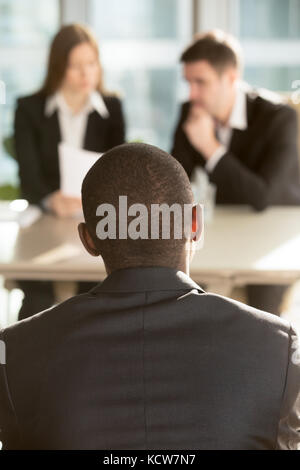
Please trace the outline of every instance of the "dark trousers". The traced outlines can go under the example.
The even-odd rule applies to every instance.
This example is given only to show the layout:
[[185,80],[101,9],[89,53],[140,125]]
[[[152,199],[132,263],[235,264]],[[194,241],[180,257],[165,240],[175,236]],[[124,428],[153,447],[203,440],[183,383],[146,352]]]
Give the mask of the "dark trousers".
[[290,286],[284,285],[247,285],[246,288],[248,299],[248,304],[253,307],[280,316],[280,308],[285,294],[289,287]]
[[[18,320],[22,320],[51,307],[55,302],[54,283],[51,281],[25,281],[21,280],[23,281],[18,281],[18,285],[23,292],[24,296],[23,302],[18,315]],[[85,293],[98,284],[94,282],[78,282],[77,285],[77,294]]]

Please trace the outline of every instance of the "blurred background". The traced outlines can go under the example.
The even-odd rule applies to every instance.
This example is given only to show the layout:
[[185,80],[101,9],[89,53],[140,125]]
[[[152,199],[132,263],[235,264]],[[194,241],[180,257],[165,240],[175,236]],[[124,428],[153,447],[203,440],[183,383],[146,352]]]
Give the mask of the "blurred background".
[[237,36],[241,42],[244,52],[244,78],[255,86],[277,91],[292,92],[292,82],[300,78],[300,0],[96,0],[0,0],[0,78],[6,85],[6,105],[1,105],[0,122],[0,186],[5,186],[7,191],[13,191],[18,184],[16,161],[9,156],[9,148],[3,145],[3,140],[12,133],[13,119],[16,97],[34,92],[40,85],[44,77],[46,61],[50,40],[62,24],[78,21],[90,25],[99,39],[101,58],[104,68],[105,77],[110,89],[117,91],[123,97],[128,128],[127,140],[143,140],[161,147],[166,150],[170,150],[173,129],[178,115],[178,105],[187,95],[186,85],[181,78],[181,70],[178,60],[180,53],[196,32],[218,27]]
[[[13,132],[13,120],[17,97],[35,92],[41,85],[45,75],[47,57],[51,40],[62,24],[78,22],[89,25],[99,39],[100,57],[104,70],[104,79],[110,90],[115,91],[122,97],[127,125],[127,140],[140,140],[159,146],[168,152],[171,147],[173,129],[178,118],[179,104],[188,97],[188,88],[183,80],[179,58],[182,51],[191,40],[194,34],[214,28],[219,28],[236,36],[240,41],[244,55],[244,79],[256,87],[291,94],[297,86],[300,90],[300,0],[97,0],[0,0],[0,84],[5,83],[5,103],[0,105],[0,200],[18,198],[18,170],[9,139]],[[22,298],[20,291],[15,290],[11,301],[0,288],[0,297],[4,304],[12,301],[15,317]],[[290,313],[295,319],[300,303],[300,290],[299,287]]]

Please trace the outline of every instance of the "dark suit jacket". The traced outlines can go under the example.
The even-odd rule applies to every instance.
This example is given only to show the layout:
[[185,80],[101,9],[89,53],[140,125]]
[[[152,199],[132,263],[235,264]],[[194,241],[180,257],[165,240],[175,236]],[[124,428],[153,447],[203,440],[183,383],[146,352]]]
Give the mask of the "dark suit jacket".
[[73,298],[51,309],[15,324],[0,332],[0,338],[6,344],[6,364],[0,367],[0,425],[4,447],[10,449],[267,449],[295,447],[300,439],[294,428],[300,425],[295,414],[295,401],[299,390],[300,374],[299,366],[292,360],[295,353],[295,333],[286,321],[218,295],[206,293],[186,275],[169,268],[151,267],[125,269],[113,272],[106,280],[88,293]]
[[[246,130],[234,130],[228,151],[208,177],[217,187],[217,204],[248,204],[260,211],[270,205],[300,205],[300,187],[299,164],[297,142],[297,120],[296,111],[285,105],[272,103],[254,92],[247,95],[247,114],[248,126]],[[203,157],[189,142],[181,126],[188,116],[190,102],[183,104],[179,121],[175,133],[172,154],[182,165],[190,178],[195,165],[204,166],[206,162]]]
[[[35,94],[18,100],[15,118],[15,133],[16,153],[18,162],[22,196],[32,204],[39,204],[43,198],[60,187],[60,181],[58,157],[58,144],[61,140],[59,124],[57,111],[49,117],[45,116],[44,110],[45,106],[45,97],[39,94]],[[109,118],[103,118],[95,111],[89,114],[83,149],[102,153],[117,145],[124,143],[125,135],[125,125],[120,100],[115,97],[102,96],[109,113]]]

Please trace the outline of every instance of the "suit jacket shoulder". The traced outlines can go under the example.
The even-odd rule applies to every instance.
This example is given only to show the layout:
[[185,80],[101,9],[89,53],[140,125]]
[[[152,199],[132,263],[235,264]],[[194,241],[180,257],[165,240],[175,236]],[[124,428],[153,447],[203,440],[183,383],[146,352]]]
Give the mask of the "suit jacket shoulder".
[[35,93],[33,94],[21,97],[20,96],[17,100],[17,107],[24,110],[31,115],[43,115],[44,113],[44,109],[45,105],[46,97],[44,96],[40,93]]
[[256,91],[252,91],[247,93],[247,109],[248,119],[250,122],[255,119],[262,117],[267,120],[268,119],[270,124],[272,124],[272,120],[277,117],[280,119],[287,119],[293,121],[297,121],[297,114],[295,110],[285,102],[284,98],[274,93],[267,91],[269,90]]
[[241,302],[221,295],[209,293],[208,295],[216,310],[219,311],[235,312],[239,317],[241,319],[259,327],[260,328],[265,326],[270,332],[280,332],[280,334],[285,333],[289,333],[290,329],[290,323],[286,320],[268,312],[257,309]]
[[108,95],[105,94],[101,95],[106,105],[111,107],[120,106],[122,101],[121,98],[115,95],[111,94],[112,95],[106,94]]

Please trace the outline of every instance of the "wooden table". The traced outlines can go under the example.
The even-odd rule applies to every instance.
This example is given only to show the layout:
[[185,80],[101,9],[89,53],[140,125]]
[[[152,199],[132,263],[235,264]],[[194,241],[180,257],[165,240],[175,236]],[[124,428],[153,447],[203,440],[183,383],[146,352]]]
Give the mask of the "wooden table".
[[[227,295],[233,286],[251,283],[274,284],[291,283],[300,278],[300,207],[273,207],[260,214],[245,206],[228,206],[216,208],[214,219],[205,228],[204,247],[196,252],[190,271],[191,277],[201,284],[206,284],[208,290]],[[77,233],[78,220],[69,219],[62,220],[46,215],[28,228],[20,228],[16,222],[0,222],[1,241],[0,246],[0,272],[6,279],[65,280],[91,280],[98,281],[106,276],[102,259],[92,257],[85,252]]]

